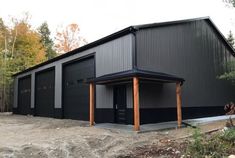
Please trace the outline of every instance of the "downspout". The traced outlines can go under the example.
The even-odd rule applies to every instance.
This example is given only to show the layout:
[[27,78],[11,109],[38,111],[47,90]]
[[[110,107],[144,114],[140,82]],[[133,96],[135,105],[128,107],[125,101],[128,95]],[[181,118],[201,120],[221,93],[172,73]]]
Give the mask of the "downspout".
[[138,69],[137,66],[137,42],[136,33],[137,29],[133,27],[131,27],[130,29],[130,33],[131,32],[133,36],[132,47],[132,69],[134,70]]

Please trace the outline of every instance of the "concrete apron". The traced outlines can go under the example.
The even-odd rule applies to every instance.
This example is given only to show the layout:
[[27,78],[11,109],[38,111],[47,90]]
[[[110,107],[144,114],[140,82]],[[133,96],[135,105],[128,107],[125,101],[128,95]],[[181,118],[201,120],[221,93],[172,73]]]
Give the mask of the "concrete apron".
[[[190,126],[194,127],[200,125],[211,123],[217,121],[221,121],[229,119],[230,116],[232,119],[235,119],[235,115],[233,115],[227,116],[229,115],[224,115],[222,116],[208,117],[192,119],[183,120],[182,125],[182,127]],[[137,133],[141,133],[155,131],[159,131],[171,129],[176,129],[177,127],[177,121],[171,121],[169,122],[165,122],[148,124],[144,124],[140,126],[140,131],[137,131]],[[99,128],[111,130],[117,130],[125,132],[136,132],[134,131],[133,130],[133,125],[127,125],[111,123],[99,123],[94,126],[95,128]]]

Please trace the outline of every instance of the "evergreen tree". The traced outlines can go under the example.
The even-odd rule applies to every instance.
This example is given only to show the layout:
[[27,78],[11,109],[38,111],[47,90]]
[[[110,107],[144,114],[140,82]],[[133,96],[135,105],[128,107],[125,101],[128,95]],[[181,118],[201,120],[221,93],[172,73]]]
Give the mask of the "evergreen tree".
[[[231,80],[235,85],[235,62],[233,61],[228,61],[225,63],[226,65],[229,69],[229,70],[230,71],[226,72],[220,76],[218,77],[221,79]],[[228,43],[234,48],[235,48],[235,40],[233,36],[232,31],[229,31],[229,33],[227,39]]]
[[[220,74],[219,79],[223,79],[232,81],[235,85],[235,63],[232,59],[232,61],[226,61],[228,62],[224,64],[230,69],[228,72],[223,72],[225,73],[221,75]],[[227,40],[232,47],[235,48],[235,40],[231,31],[230,30],[228,35]],[[229,4],[229,8],[230,6],[235,8],[235,0],[224,0],[225,3]]]
[[57,56],[57,55],[54,49],[53,48],[54,44],[52,39],[50,37],[51,32],[50,31],[48,27],[48,25],[45,21],[38,29],[38,31],[40,35],[41,38],[41,42],[45,49],[45,53],[46,57],[48,60],[53,58]]
[[235,6],[235,0],[230,0],[230,2],[233,6],[234,8]]
[[234,47],[235,46],[234,43],[235,45],[235,40],[231,31],[230,30],[227,38],[227,39],[231,46]]
[[235,0],[222,0],[226,3],[229,4],[230,7],[232,4],[232,7],[235,7]]

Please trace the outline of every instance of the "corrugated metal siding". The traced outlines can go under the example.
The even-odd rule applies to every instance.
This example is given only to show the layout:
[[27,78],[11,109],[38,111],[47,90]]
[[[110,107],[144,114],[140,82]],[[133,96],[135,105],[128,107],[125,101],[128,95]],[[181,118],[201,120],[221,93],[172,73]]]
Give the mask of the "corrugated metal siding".
[[96,88],[96,108],[113,108],[113,88],[114,87],[110,86],[97,85]]
[[176,106],[176,105],[174,102],[176,101],[168,98],[175,98],[176,94],[175,93],[175,84],[164,84],[149,82],[142,82],[141,81],[139,90],[140,92],[140,107],[143,108],[158,108],[163,106],[161,105],[167,106],[171,105]]
[[[56,75],[55,84],[56,84],[55,89],[55,108],[61,108],[62,105],[61,100],[61,95],[62,91],[61,87],[62,75],[62,67],[61,69],[62,64],[72,60],[80,58],[90,54],[95,53],[96,75],[97,76],[105,75],[105,74],[122,71],[128,70],[132,68],[132,44],[133,34],[128,35],[124,36],[96,47],[81,52],[68,57],[38,68],[28,72],[15,77],[14,102],[14,107],[17,107],[17,94],[18,78],[31,74],[33,75],[37,72],[55,66],[56,70],[55,75]],[[112,93],[109,88],[104,88],[106,87],[100,88],[103,86],[97,86],[96,93],[97,97],[96,98],[96,106],[101,108],[105,107],[110,108],[113,106],[113,95],[111,98]],[[34,85],[31,96],[32,101],[31,102],[31,107],[34,107]],[[31,82],[34,83],[34,81]]]
[[14,95],[13,108],[17,108],[18,100],[18,78],[14,78]]
[[[105,86],[101,85],[97,85],[96,88],[96,92],[99,92],[97,93],[96,94],[96,108],[113,108],[113,86],[111,85]],[[126,94],[127,98],[127,108],[132,108],[133,106],[133,99],[132,86],[133,85],[129,84],[126,86],[127,92]]]
[[61,64],[57,64],[55,67],[55,108],[61,108],[62,106],[62,102],[61,104],[62,100],[62,94],[61,96],[62,92],[62,66]]
[[[130,35],[127,35],[99,46],[94,49],[96,53],[96,77],[112,73],[128,70],[132,69],[132,40],[133,42],[132,34],[128,34]],[[110,86],[100,85],[102,86],[97,86],[96,91],[96,108],[113,108],[113,88],[109,87]],[[127,102],[131,99],[127,98]]]
[[128,84],[126,88],[127,90],[127,94],[126,92],[127,98],[126,96],[127,100],[127,108],[133,108],[133,93],[132,84]]
[[[234,100],[235,92],[234,86],[232,88],[230,82],[217,79],[224,71],[228,71],[228,67],[227,65],[228,61],[234,60],[227,48],[208,23],[202,19],[201,21],[197,21],[183,24],[160,27],[152,29],[140,30],[137,34],[137,64],[138,68],[147,70],[163,72],[173,74],[185,78],[186,82],[183,86],[183,92],[182,96],[183,100],[183,106],[187,107],[208,106],[221,106],[230,101]],[[159,88],[157,87],[149,91],[148,85],[142,85],[140,92],[142,97],[140,101],[140,107],[175,107],[176,103],[175,98],[175,85],[167,84],[163,85],[162,94],[158,93]],[[155,90],[156,90],[156,94],[151,94]],[[161,94],[161,98],[157,96]],[[156,95],[154,96],[150,97],[152,95]]]
[[107,74],[123,71],[132,69],[132,35],[130,34],[109,42],[105,44],[99,46],[95,48],[96,56],[96,75],[97,77],[100,76]]
[[31,103],[30,107],[33,108],[34,108],[35,104],[35,73],[32,73],[31,76]]

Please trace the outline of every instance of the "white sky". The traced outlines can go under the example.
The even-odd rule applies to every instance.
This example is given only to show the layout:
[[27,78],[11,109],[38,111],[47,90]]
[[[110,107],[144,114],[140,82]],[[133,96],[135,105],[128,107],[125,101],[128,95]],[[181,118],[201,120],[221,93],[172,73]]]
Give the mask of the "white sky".
[[0,15],[4,20],[9,21],[9,16],[21,17],[23,12],[29,12],[32,16],[31,23],[34,27],[38,27],[42,22],[47,21],[52,32],[54,34],[57,28],[62,25],[66,25],[70,23],[78,23],[80,26],[82,36],[86,38],[90,42],[91,42],[107,35],[131,25],[168,21],[206,16],[209,16],[226,37],[230,29],[235,33],[235,8],[226,7],[222,0],[2,0],[0,7]]

